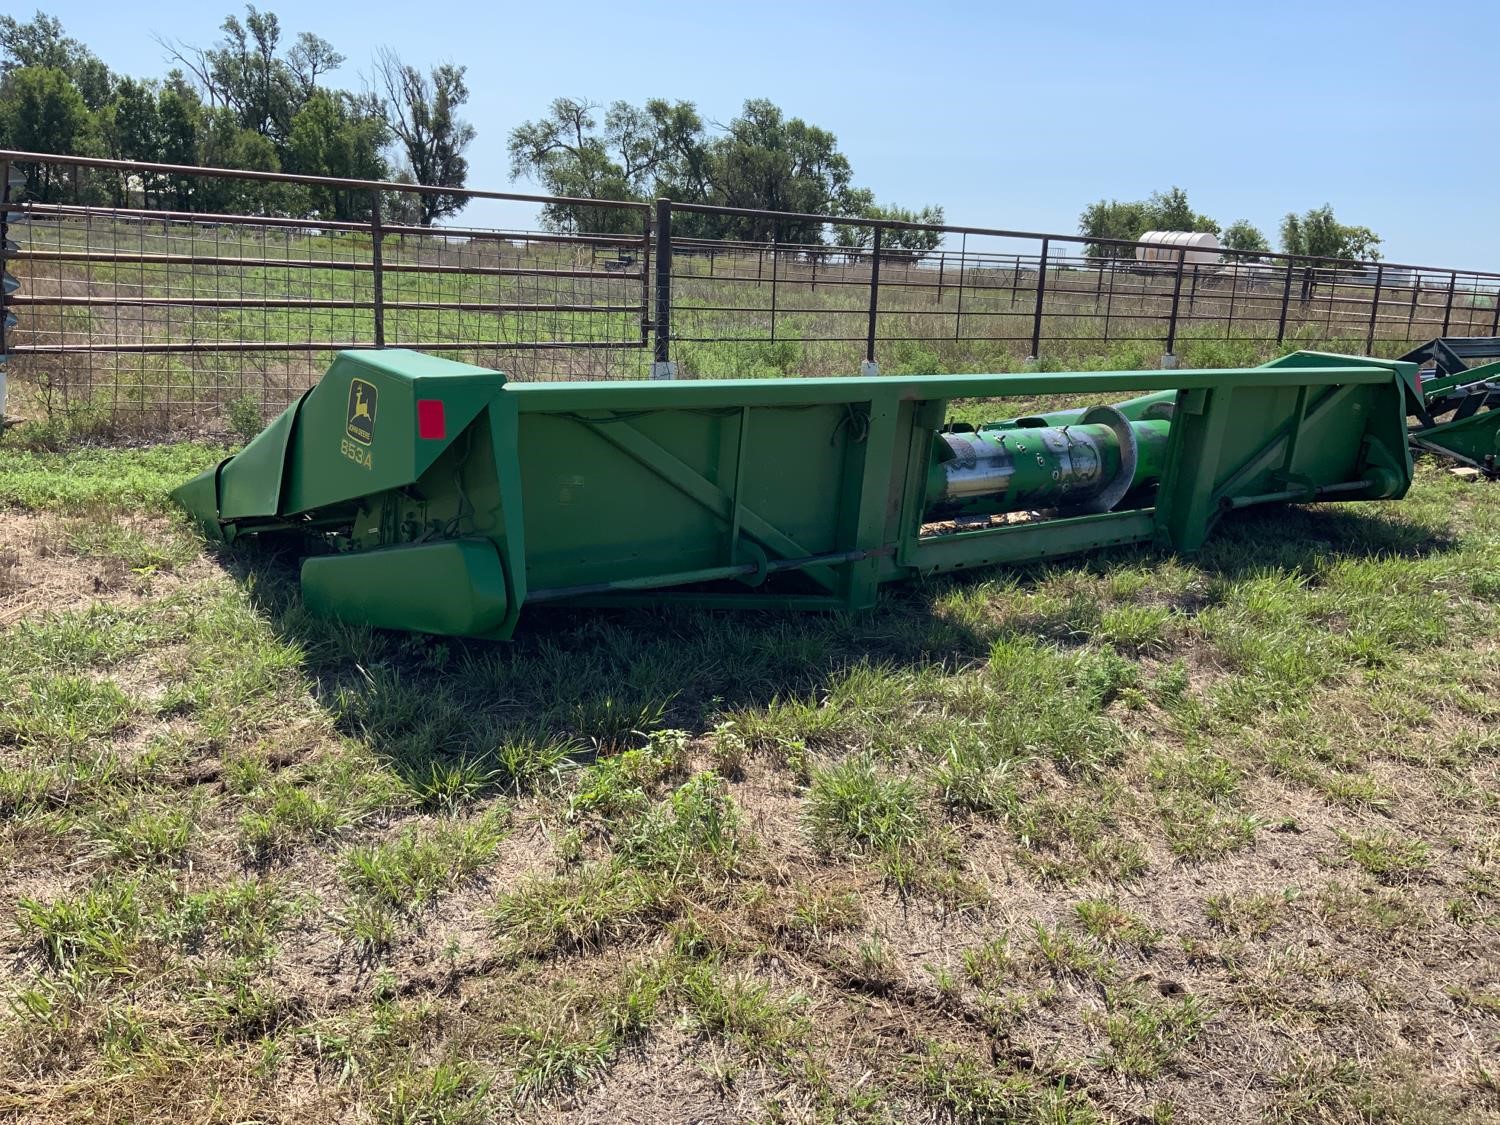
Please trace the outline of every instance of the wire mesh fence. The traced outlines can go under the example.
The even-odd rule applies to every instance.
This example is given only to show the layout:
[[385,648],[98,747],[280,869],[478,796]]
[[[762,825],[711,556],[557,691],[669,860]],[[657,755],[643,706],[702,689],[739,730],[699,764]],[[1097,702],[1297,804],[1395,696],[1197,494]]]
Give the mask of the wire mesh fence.
[[1162,251],[1156,244],[1087,242],[1084,238],[945,227],[940,245],[930,250],[880,250],[869,236],[856,248],[777,242],[754,244],[674,239],[670,256],[672,316],[667,350],[683,375],[756,374],[791,357],[806,374],[846,374],[866,360],[885,373],[992,371],[1028,361],[1054,366],[1108,364],[1131,366],[1312,347],[1395,355],[1434,335],[1495,335],[1500,325],[1500,275],[1432,267],[1300,259],[1268,253]]
[[[369,221],[195,213],[82,203],[46,203],[22,199],[8,204],[6,268],[18,283],[3,300],[15,323],[4,339],[13,405],[51,415],[81,413],[116,428],[152,432],[252,428],[306,390],[337,349],[408,346],[506,370],[517,378],[637,376],[649,318],[644,220],[640,235],[573,235],[474,228],[415,226],[384,222],[377,203]],[[381,198],[385,185],[362,185]]]
[[[406,346],[500,369],[519,380],[853,374],[860,370],[910,374],[1007,370],[1029,361],[1053,368],[1237,362],[1299,346],[1395,355],[1433,336],[1493,336],[1500,330],[1500,275],[1474,271],[1188,249],[968,227],[935,227],[669,203],[589,203],[625,217],[610,234],[416,226],[404,220],[413,186],[48,157],[74,189],[65,202],[11,198],[5,207],[5,268],[15,279],[0,296],[0,350],[8,361],[12,409],[39,415],[82,415],[97,425],[144,433],[251,430],[311,385],[337,349]],[[196,182],[238,176],[314,187],[367,203],[335,209],[355,219],[166,211],[131,205],[129,169],[171,176],[190,205]],[[672,235],[686,213],[701,227],[753,214],[768,240]],[[89,198],[89,173],[112,176],[110,199]],[[0,185],[13,182],[4,167],[39,158],[0,150]],[[470,196],[550,203],[578,202],[475,190]],[[779,241],[781,228],[799,233],[799,241]]]

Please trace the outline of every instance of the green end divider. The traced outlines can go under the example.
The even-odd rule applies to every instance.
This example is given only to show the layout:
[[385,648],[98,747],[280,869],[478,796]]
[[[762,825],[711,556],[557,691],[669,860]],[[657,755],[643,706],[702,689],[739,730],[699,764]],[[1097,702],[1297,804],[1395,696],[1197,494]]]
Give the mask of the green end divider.
[[[301,536],[308,549],[301,580],[308,606],[320,614],[382,627],[491,638],[509,636],[526,602],[602,606],[688,600],[702,605],[856,609],[873,605],[879,585],[946,570],[1029,560],[1134,542],[1193,551],[1227,512],[1257,503],[1399,497],[1412,478],[1404,408],[1415,384],[1415,364],[1301,352],[1256,369],[684,382],[507,384],[502,374],[409,351],[343,352],[318,384],[242,452],[175,494],[215,539],[268,534]],[[949,402],[1069,394],[1090,398],[1123,392],[1141,395],[1108,407],[1077,408],[945,431]]]

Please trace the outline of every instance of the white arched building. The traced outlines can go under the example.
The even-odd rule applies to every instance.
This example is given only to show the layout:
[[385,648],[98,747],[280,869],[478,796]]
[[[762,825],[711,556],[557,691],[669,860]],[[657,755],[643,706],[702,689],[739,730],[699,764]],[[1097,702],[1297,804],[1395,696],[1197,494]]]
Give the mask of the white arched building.
[[1137,261],[1161,266],[1166,265],[1175,266],[1181,253],[1184,266],[1219,264],[1221,247],[1218,236],[1210,232],[1149,231],[1141,235],[1135,253]]

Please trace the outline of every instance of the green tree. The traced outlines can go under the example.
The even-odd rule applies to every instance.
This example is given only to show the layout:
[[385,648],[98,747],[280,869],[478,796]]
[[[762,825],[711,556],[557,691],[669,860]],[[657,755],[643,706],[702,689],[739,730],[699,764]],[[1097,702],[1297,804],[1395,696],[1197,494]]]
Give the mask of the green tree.
[[[749,99],[721,136],[713,138],[708,147],[708,176],[713,204],[729,207],[815,214],[845,214],[850,211],[852,170],[847,158],[838,150],[835,134],[794,117],[788,118],[768,99]],[[822,224],[809,220],[788,220],[766,215],[704,216],[705,236],[744,240],[822,243]]]
[[1377,249],[1382,239],[1367,227],[1338,223],[1330,204],[1311,209],[1300,216],[1288,212],[1281,225],[1281,243],[1283,252],[1307,259],[1379,260],[1380,255]]
[[[615,101],[608,109],[578,98],[558,98],[543,117],[516,127],[509,137],[512,178],[531,178],[551,194],[583,199],[605,199],[644,202],[661,195],[676,201],[752,209],[840,215],[886,214],[912,222],[929,221],[942,210],[877,209],[871,192],[851,187],[852,172],[832,133],[786,115],[770,101],[752,98],[720,134],[712,136],[692,102],[652,99],[640,106]],[[826,225],[816,220],[790,220],[764,215],[700,215],[682,212],[674,220],[676,233],[685,236],[821,244],[827,239]],[[549,229],[606,233],[639,230],[638,213],[576,204],[545,206],[541,220]],[[893,249],[931,250],[935,232],[895,231]],[[847,238],[855,228],[839,228],[836,232]]]
[[[528,177],[539,183],[548,194],[581,199],[641,201],[649,190],[645,174],[652,142],[632,107],[620,101],[609,112],[629,121],[628,128],[601,135],[598,130],[597,104],[566,97],[553,100],[546,115],[513,128],[508,141],[512,178]],[[547,204],[540,219],[546,229],[571,232],[585,230],[594,233],[633,233],[640,229],[638,214],[618,208],[590,207],[573,204]]]
[[[307,99],[292,121],[284,167],[287,171],[310,175],[360,179],[384,179],[390,172],[381,153],[390,135],[378,107],[344,92],[331,92],[319,89]],[[367,192],[354,192],[317,187],[307,189],[310,209],[321,217],[341,219],[367,219],[373,203]]]
[[[882,235],[882,257],[891,256],[915,262],[942,244],[943,232],[936,230],[893,227],[884,229]],[[930,206],[917,210],[896,206],[880,206],[872,199],[851,209],[857,217],[913,224],[939,226],[944,222],[944,209],[940,206]],[[865,249],[873,244],[873,228],[859,225],[837,225],[834,229],[834,244],[849,249]]]
[[[239,115],[230,107],[219,106],[205,109],[200,116],[198,130],[198,163],[209,167],[272,172],[281,170],[275,146],[271,140],[253,129],[242,127]],[[266,212],[297,212],[297,192],[285,185],[228,178],[200,177],[193,186],[194,210],[230,213]]]
[[[89,111],[80,92],[66,73],[55,67],[37,66],[13,69],[0,80],[0,126],[6,146],[27,151],[72,154],[90,123]],[[30,197],[46,202],[57,200],[62,181],[62,170],[47,164],[28,165],[26,191]]]
[[1079,231],[1088,238],[1101,241],[1087,243],[1084,252],[1087,257],[1110,257],[1129,256],[1128,248],[1115,246],[1101,240],[1108,239],[1135,241],[1148,231],[1180,231],[1218,233],[1220,226],[1210,216],[1194,212],[1183,189],[1174,186],[1166,193],[1156,191],[1146,200],[1128,202],[1101,200],[1087,207],[1079,219]]
[[191,72],[213,108],[227,107],[235,113],[238,126],[282,142],[289,132],[291,119],[297,109],[300,87],[287,61],[278,55],[281,31],[278,17],[272,12],[261,12],[253,5],[247,5],[244,22],[231,13],[220,26],[225,37],[210,48],[163,43],[177,60]]
[[1228,249],[1251,253],[1267,252],[1270,247],[1263,233],[1246,219],[1240,219],[1229,225],[1224,232],[1223,245]]
[[[445,63],[434,67],[425,75],[417,68],[403,63],[394,52],[383,48],[376,63],[385,123],[399,144],[416,184],[458,189],[465,185],[468,166],[464,151],[476,136],[473,126],[457,116],[456,110],[468,100],[468,90],[464,80],[466,68]],[[442,193],[421,194],[421,218],[423,226],[462,209],[468,200],[462,195]]]
[[10,15],[0,16],[0,78],[16,69],[42,67],[60,70],[75,84],[87,107],[93,110],[103,106],[110,97],[113,80],[108,68],[95,54],[78,41],[65,35],[61,23],[55,18],[38,11],[30,22],[22,23]]
[[[1101,200],[1087,207],[1079,219],[1079,232],[1092,239],[1133,241],[1151,227],[1144,202],[1123,202],[1112,200]],[[1116,246],[1108,242],[1100,241],[1086,244],[1084,252],[1087,257],[1115,257],[1129,253],[1128,248]]]
[[[709,194],[705,128],[692,102],[651,99],[639,107],[618,100],[599,118],[600,105],[577,98],[555,98],[544,117],[518,125],[509,136],[512,178],[532,178],[550,194],[577,198],[644,202],[661,195],[682,201],[702,202]],[[542,223],[550,230],[632,234],[640,229],[639,213],[628,210],[553,203],[543,208]]]
[[[396,98],[329,88],[328,77],[346,61],[329,41],[303,31],[288,46],[278,15],[247,3],[243,15],[224,18],[221,38],[208,48],[162,42],[179,65],[162,78],[114,77],[93,52],[65,34],[59,20],[40,12],[28,22],[0,15],[0,144],[136,161],[271,171],[281,170],[343,178],[386,179],[393,174],[386,154],[393,138],[422,182],[459,186],[467,169],[462,154],[474,131],[453,114],[467,96],[461,67],[438,67],[429,76],[396,63]],[[74,171],[68,183],[72,199],[204,211],[265,211],[359,219],[370,215],[369,193],[164,174]],[[30,193],[39,198],[59,198],[58,172],[31,168]],[[454,196],[428,197],[417,217],[427,222],[462,205]]]
[[235,112],[240,126],[272,139],[284,160],[294,120],[307,101],[323,88],[319,80],[337,69],[347,60],[329,42],[310,32],[300,32],[290,50],[282,52],[282,28],[277,14],[247,4],[243,21],[231,13],[221,25],[223,39],[209,48],[163,42],[173,58],[187,68],[213,107],[228,107]]
[[621,165],[628,179],[649,197],[665,197],[684,202],[704,202],[710,195],[709,162],[706,127],[693,102],[653,98],[638,108],[620,100],[611,105],[604,122],[607,142],[620,153]]
[[301,32],[287,58],[287,63],[304,102],[319,89],[318,80],[320,76],[337,70],[346,61],[345,56],[337,52],[329,42],[312,33]]
[[[93,115],[93,148],[111,159],[158,161],[162,147],[158,97],[151,83],[125,77],[119,80],[110,101]],[[159,178],[156,174],[146,173],[133,177],[111,172],[99,176],[116,206],[126,204],[130,182],[137,181],[146,207],[156,192]]]
[[108,111],[110,130],[110,154],[120,159],[150,161],[158,160],[162,145],[158,95],[152,84],[126,77],[119,80],[112,100],[104,109]]
[[1208,216],[1194,212],[1189,204],[1186,194],[1181,188],[1174,186],[1166,193],[1154,192],[1146,202],[1146,216],[1156,225],[1147,229],[1212,233],[1217,234],[1220,230],[1219,224]]
[[[157,118],[160,162],[184,165],[198,164],[200,160],[199,134],[202,126],[204,108],[198,95],[180,71],[172,70],[158,93]],[[170,209],[188,210],[193,207],[193,179],[189,177],[166,177],[163,188],[170,192]]]

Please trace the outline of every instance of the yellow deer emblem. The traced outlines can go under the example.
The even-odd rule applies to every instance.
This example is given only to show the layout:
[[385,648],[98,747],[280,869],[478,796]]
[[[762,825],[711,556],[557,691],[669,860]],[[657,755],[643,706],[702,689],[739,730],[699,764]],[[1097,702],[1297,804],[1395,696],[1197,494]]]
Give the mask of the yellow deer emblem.
[[349,437],[365,445],[370,444],[373,438],[373,429],[378,399],[376,386],[360,379],[355,379],[351,381],[346,424],[346,432]]

